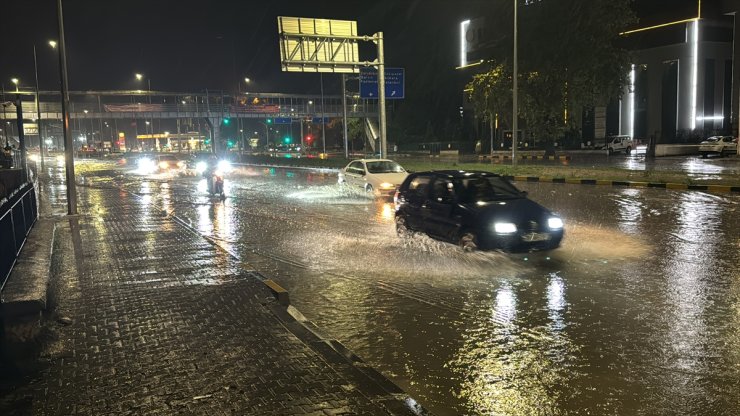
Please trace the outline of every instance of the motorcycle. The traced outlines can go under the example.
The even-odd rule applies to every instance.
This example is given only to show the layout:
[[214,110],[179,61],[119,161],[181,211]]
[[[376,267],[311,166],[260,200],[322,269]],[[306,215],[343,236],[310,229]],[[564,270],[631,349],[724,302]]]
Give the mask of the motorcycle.
[[224,186],[224,179],[222,173],[218,171],[214,171],[213,173],[206,178],[208,185],[208,190],[211,195],[219,196],[222,200],[225,199]]
[[207,189],[209,194],[220,197],[223,201],[225,199],[224,184],[224,173],[230,170],[231,166],[229,162],[224,160],[216,162],[212,161],[208,163],[204,162],[200,162],[195,169],[200,172],[207,182]]

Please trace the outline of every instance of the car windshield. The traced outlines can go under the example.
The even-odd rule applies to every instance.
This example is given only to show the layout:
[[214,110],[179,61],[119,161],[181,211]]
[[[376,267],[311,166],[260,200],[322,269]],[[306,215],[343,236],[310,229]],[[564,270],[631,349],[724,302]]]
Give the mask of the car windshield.
[[470,178],[463,178],[456,181],[455,186],[458,197],[459,203],[470,203],[502,199],[517,198],[522,196],[521,192],[502,177],[472,177]]
[[720,138],[718,137],[711,137],[704,140],[707,142],[715,142],[719,141]]
[[367,172],[376,174],[379,173],[398,173],[405,172],[403,168],[397,163],[392,161],[374,161],[366,163],[367,168]]
[[162,155],[158,157],[160,161],[177,161],[177,158],[173,155]]

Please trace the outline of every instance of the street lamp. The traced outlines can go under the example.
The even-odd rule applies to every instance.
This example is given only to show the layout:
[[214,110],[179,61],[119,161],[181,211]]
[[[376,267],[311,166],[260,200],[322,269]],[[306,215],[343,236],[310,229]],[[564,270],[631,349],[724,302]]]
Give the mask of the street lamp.
[[244,78],[245,83],[248,84],[251,82],[250,78],[246,77],[247,78]]
[[19,79],[17,78],[12,78],[11,81],[16,87],[16,92],[20,91],[19,90]]
[[53,40],[49,40],[51,41],[48,41],[48,43],[51,47],[55,49],[57,46],[57,42]]

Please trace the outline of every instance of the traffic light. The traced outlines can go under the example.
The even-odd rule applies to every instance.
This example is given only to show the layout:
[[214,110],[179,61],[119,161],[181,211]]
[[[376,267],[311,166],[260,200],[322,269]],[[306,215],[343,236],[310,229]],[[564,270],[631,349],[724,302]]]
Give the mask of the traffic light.
[[224,118],[223,120],[223,124],[225,125],[229,125],[230,121],[230,119],[228,118]]
[[227,146],[230,148],[234,146],[234,144],[233,140],[228,140],[227,142]]
[[272,124],[272,119],[268,118],[267,120],[267,124]]
[[311,143],[313,139],[313,137],[309,135],[305,137],[305,140],[308,144],[312,144]]
[[291,142],[291,138],[289,137],[285,137],[283,140],[285,144],[290,144]]

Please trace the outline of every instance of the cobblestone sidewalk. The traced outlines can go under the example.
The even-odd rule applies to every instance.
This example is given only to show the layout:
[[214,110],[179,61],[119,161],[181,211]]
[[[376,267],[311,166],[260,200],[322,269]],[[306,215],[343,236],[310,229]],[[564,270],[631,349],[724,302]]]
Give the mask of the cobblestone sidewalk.
[[54,273],[49,295],[52,306],[38,369],[0,386],[0,414],[65,414],[100,415],[154,414],[263,415],[415,414],[421,411],[413,400],[349,352],[317,335],[320,331],[294,319],[261,281],[261,276],[167,216],[147,201],[118,189],[79,188],[82,216],[59,219],[53,262]]

